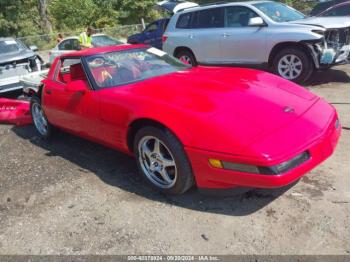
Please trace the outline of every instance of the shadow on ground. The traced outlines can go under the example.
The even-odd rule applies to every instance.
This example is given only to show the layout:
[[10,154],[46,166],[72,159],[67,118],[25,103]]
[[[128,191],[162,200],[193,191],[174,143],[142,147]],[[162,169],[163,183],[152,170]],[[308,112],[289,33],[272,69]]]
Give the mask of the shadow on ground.
[[83,172],[92,172],[104,182],[108,184],[136,194],[147,199],[198,211],[222,214],[236,216],[244,216],[256,212],[270,203],[287,191],[293,185],[284,188],[271,190],[253,189],[235,189],[223,191],[218,194],[199,193],[196,188],[191,189],[190,191],[181,196],[168,196],[155,191],[148,185],[138,173],[135,160],[128,156],[111,149],[98,145],[75,136],[62,132],[57,132],[51,143],[39,138],[33,126],[27,126],[25,127],[13,127],[12,131],[22,138],[28,140],[32,143],[47,150],[46,156],[59,156],[79,166],[79,170]]
[[330,69],[326,70],[323,70],[315,72],[312,77],[310,81],[310,86],[315,86],[330,83],[350,83],[350,76],[344,70],[338,69]]

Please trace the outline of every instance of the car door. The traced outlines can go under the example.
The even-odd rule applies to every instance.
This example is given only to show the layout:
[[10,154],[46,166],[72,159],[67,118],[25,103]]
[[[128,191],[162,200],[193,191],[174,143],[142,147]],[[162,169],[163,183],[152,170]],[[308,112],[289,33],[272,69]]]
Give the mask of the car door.
[[249,20],[254,17],[258,17],[259,15],[249,8],[244,6],[230,6],[225,8],[225,30],[221,37],[221,46],[222,48],[223,62],[227,63],[250,64],[260,64],[266,62],[264,58],[266,50],[267,26],[249,26]]
[[221,37],[225,30],[224,25],[224,8],[210,8],[199,11],[193,12],[191,16],[191,20],[190,24],[191,30],[188,31],[188,40],[189,46],[193,51],[196,57],[197,61],[204,63],[220,63],[222,55],[221,50],[220,41]]
[[[52,80],[46,80],[44,91],[44,110],[49,120],[52,124],[62,128],[87,137],[95,138],[100,132],[98,129],[100,123],[99,116],[99,100],[98,95],[95,91],[91,89],[87,80],[80,58],[68,58],[66,59],[62,59],[57,65],[54,76]],[[78,80],[83,80],[86,85],[86,90],[84,93],[80,92],[72,92],[67,90],[67,85],[72,82]]]
[[143,32],[144,38],[144,43],[156,47],[156,43],[157,35],[158,32],[161,28],[158,22],[159,21],[157,21],[148,25]]

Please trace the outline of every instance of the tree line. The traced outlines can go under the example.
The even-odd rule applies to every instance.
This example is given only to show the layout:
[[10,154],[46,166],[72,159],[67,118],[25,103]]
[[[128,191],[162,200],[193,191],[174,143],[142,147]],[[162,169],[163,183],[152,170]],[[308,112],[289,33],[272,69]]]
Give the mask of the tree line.
[[[167,14],[154,10],[154,4],[160,0],[60,0],[0,0],[0,37],[7,36],[17,36],[15,37],[43,34],[49,34],[62,31],[65,32],[83,28],[89,25],[96,28],[113,27],[120,25],[131,24],[139,24],[142,18],[148,23]],[[304,10],[308,8],[313,4],[309,1],[295,0],[281,0],[297,9]],[[212,2],[218,2],[218,0],[193,0],[200,4],[206,4]]]

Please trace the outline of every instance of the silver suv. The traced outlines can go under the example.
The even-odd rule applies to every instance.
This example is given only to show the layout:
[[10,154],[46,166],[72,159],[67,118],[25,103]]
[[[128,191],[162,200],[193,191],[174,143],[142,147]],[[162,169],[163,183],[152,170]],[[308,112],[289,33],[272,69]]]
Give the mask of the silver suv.
[[185,9],[175,14],[171,19],[163,38],[163,47],[166,52],[178,58],[184,62],[194,65],[198,63],[205,64],[226,64],[259,65],[263,64],[282,77],[299,83],[304,82],[310,77],[315,69],[326,69],[335,64],[348,62],[350,50],[350,19],[346,17],[313,17],[307,18],[303,14],[288,6],[281,3],[269,1],[253,1],[251,2],[240,2],[224,4],[215,4]]

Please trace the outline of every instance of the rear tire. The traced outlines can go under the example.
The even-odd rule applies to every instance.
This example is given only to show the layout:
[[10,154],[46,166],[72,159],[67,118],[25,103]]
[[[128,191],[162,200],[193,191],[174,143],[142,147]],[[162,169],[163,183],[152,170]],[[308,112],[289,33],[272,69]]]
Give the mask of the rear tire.
[[197,66],[198,64],[195,57],[192,52],[191,52],[188,50],[183,50],[178,53],[177,52],[176,58],[177,58],[182,62],[185,64],[188,64],[193,66]]
[[285,48],[278,52],[274,58],[272,66],[274,73],[286,79],[300,84],[304,83],[309,80],[314,71],[314,64],[312,60],[303,50],[296,48]]
[[34,94],[30,101],[30,110],[32,117],[34,125],[41,137],[47,140],[51,139],[53,134],[54,128],[49,122],[42,108],[41,104],[41,100],[36,94]]
[[147,127],[141,128],[136,134],[133,147],[136,158],[139,171],[150,185],[157,190],[167,194],[178,195],[182,194],[192,187],[194,183],[194,178],[191,166],[186,154],[181,143],[169,130],[152,127]]

